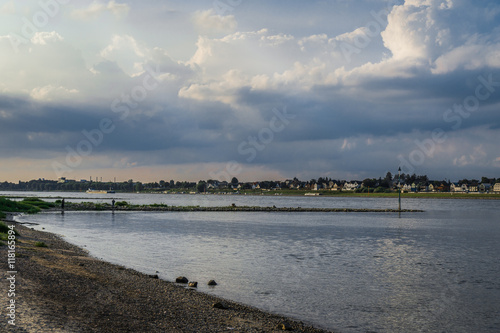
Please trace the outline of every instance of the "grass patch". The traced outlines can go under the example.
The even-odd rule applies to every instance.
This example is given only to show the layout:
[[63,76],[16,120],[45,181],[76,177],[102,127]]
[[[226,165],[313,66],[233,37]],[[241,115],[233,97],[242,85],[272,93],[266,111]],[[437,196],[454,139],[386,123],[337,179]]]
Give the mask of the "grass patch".
[[41,209],[47,209],[56,207],[56,204],[51,202],[47,202],[42,200],[38,198],[34,198],[30,197],[31,198],[24,198],[22,202],[22,203],[37,207]]
[[19,202],[10,200],[4,197],[0,197],[0,211],[5,212],[21,212],[30,214],[34,214],[39,212],[42,210],[38,207],[28,202]]
[[34,245],[36,246],[34,247],[42,247],[46,248],[48,247],[46,243],[40,241],[36,241]]
[[0,246],[4,245],[6,244],[1,241],[5,241],[7,242],[9,241],[8,236],[9,238],[9,232],[10,230],[11,235],[13,230],[15,237],[19,236],[19,233],[14,229],[10,229],[4,222],[0,221]]
[[[4,222],[0,221],[0,234],[8,234],[11,229],[7,226]],[[19,233],[14,228],[14,235],[19,236]]]
[[10,229],[5,223],[0,221],[0,233],[4,233],[7,234]]
[[17,212],[31,214],[35,214],[39,212],[43,209],[48,209],[56,207],[56,204],[51,202],[47,202],[35,197],[24,198],[22,201],[16,201],[10,200],[4,197],[0,197],[0,218],[5,218],[6,216],[5,212]]

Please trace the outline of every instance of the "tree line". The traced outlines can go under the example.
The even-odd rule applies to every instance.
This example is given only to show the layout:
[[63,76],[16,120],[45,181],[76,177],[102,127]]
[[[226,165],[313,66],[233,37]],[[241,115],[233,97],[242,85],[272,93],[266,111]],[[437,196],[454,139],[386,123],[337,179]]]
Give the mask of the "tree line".
[[[287,188],[294,184],[297,188],[306,188],[316,184],[343,184],[347,182],[346,180],[334,179],[327,177],[321,177],[304,181],[295,178],[284,181],[272,181],[244,182],[242,183],[234,176],[231,182],[219,181],[211,179],[195,182],[170,180],[170,181],[161,180],[157,182],[150,182],[144,183],[130,179],[129,181],[119,182],[79,181],[62,179],[57,181],[41,179],[26,181],[21,181],[14,183],[5,181],[0,184],[0,191],[85,191],[90,188],[94,190],[112,190],[122,192],[159,191],[191,191],[204,192],[212,188],[221,189],[234,189],[237,185],[239,189],[246,190],[254,188],[256,184],[262,189]],[[367,178],[363,180],[355,180],[366,188],[371,188],[390,189],[399,183],[404,184],[418,184],[427,185],[432,184],[437,185],[442,184],[451,185],[451,181],[447,179],[441,180],[429,180],[428,176],[424,175],[408,174],[401,174],[401,178],[388,171],[385,177],[373,178]],[[500,178],[496,178],[481,177],[481,179],[463,179],[458,182],[460,184],[475,184],[488,183],[493,184],[500,182]]]

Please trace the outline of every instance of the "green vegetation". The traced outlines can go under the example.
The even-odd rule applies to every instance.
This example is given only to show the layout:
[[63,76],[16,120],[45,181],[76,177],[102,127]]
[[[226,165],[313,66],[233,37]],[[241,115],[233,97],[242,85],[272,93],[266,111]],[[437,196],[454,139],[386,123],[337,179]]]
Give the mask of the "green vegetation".
[[46,202],[38,198],[26,198],[21,201],[16,201],[10,200],[4,197],[0,197],[0,218],[5,218],[6,216],[5,212],[15,212],[31,214],[35,214],[39,212],[43,209],[47,209],[56,207],[55,203]]
[[[3,222],[0,221],[0,246],[2,246],[6,244],[1,241],[8,241],[9,231],[11,231],[12,232],[10,228]],[[15,230],[13,230],[15,236],[19,236],[18,232]]]
[[166,204],[160,203],[162,204],[158,204],[154,203],[156,204],[144,205],[142,206],[145,207],[168,207],[168,205]]
[[3,197],[0,197],[0,211],[5,212],[21,212],[30,214],[34,214],[40,212],[41,209],[36,205],[34,205],[30,202],[29,201],[25,202],[19,202],[10,200]]
[[23,199],[22,203],[28,204],[34,206],[35,206],[41,209],[46,209],[55,208],[56,206],[56,204],[55,203],[47,202],[35,197],[31,197]]
[[40,241],[36,241],[34,245],[36,246],[34,247],[46,247],[44,248],[48,247],[45,243]]
[[[9,230],[11,230],[4,222],[0,221],[0,233],[4,234],[8,234]],[[14,230],[15,234],[18,235],[17,231]]]

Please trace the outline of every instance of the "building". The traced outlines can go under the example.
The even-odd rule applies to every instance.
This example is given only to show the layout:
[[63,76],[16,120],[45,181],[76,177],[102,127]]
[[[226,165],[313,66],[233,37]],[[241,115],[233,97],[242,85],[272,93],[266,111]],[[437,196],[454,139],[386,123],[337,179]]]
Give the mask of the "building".
[[346,191],[354,191],[360,187],[359,183],[356,181],[352,182],[347,182],[344,185],[343,190]]
[[478,191],[482,193],[484,193],[489,192],[492,188],[491,184],[489,183],[483,183],[479,185],[478,186]]
[[452,183],[450,189],[451,192],[463,192],[463,190],[462,186],[458,183]]

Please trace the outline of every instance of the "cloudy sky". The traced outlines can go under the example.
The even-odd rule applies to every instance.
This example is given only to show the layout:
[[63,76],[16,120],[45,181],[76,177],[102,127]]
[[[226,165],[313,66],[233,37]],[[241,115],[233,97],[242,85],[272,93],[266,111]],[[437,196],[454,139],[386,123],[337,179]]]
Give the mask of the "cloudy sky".
[[399,166],[407,173],[425,174],[437,179],[500,177],[500,5],[499,1],[447,0],[276,0],[110,1],[29,0],[0,2],[0,181],[28,180],[39,177],[81,179],[100,176],[105,180],[193,180],[235,177],[248,181],[271,179],[331,177],[337,179],[360,179],[383,176],[388,170],[395,174]]

